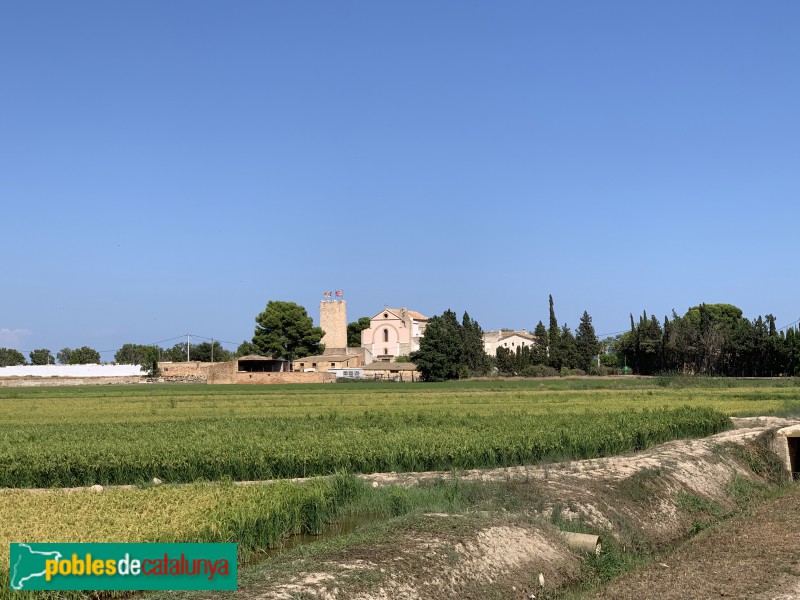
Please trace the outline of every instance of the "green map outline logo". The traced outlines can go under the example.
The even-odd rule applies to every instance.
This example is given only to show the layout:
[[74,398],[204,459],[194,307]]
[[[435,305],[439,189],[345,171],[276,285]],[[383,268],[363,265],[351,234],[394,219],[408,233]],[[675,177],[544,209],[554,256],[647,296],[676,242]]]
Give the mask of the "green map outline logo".
[[[20,553],[10,572],[10,587],[14,590],[22,590],[24,581],[38,577],[45,577],[46,572],[44,569],[38,573],[32,573],[22,578],[17,580],[15,585],[15,579],[19,577],[19,566],[23,559],[24,554]],[[59,551],[52,551],[46,552],[34,550],[26,543],[15,544],[19,548],[25,547],[30,554],[49,556],[57,560],[64,558]]]
[[237,543],[10,543],[9,562],[9,584],[11,590],[119,590],[134,591],[157,590],[186,590],[207,591],[237,590]]

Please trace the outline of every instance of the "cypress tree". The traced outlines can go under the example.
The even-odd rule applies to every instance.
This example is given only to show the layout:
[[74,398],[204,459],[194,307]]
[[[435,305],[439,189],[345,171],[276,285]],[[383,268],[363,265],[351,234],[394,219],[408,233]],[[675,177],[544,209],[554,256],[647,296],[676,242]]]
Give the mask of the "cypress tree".
[[534,331],[535,341],[531,361],[533,365],[548,365],[548,350],[549,340],[547,330],[541,321],[539,321]]
[[548,342],[548,365],[556,369],[560,369],[562,363],[562,359],[560,349],[560,329],[555,315],[553,297],[549,294],[549,319]]
[[578,368],[578,359],[575,338],[567,324],[565,323],[560,330],[559,343],[559,348],[561,359],[561,368],[565,368],[569,369]]
[[475,320],[471,319],[466,310],[463,315],[460,331],[462,343],[462,357],[463,363],[467,368],[471,375],[484,375],[488,372],[489,364],[489,360],[484,348],[483,339],[483,331],[479,324]]
[[577,367],[586,371],[589,371],[599,351],[599,344],[591,318],[585,310],[580,320],[580,324],[576,333],[575,340]]

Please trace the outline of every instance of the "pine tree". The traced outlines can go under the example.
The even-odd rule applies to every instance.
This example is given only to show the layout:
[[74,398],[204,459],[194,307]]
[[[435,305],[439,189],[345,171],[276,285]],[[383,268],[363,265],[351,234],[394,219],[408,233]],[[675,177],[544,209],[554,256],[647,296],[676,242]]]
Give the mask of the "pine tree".
[[255,319],[257,323],[252,341],[262,355],[292,360],[320,352],[320,341],[323,335],[321,327],[314,327],[312,319],[308,315],[305,308],[293,302],[277,301],[269,301],[264,311],[258,314]]

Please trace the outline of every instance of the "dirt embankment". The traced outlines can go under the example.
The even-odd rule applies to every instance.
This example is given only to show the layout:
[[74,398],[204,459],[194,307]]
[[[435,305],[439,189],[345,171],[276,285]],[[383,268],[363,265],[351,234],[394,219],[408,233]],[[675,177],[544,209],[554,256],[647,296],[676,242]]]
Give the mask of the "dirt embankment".
[[[741,506],[742,494],[771,485],[780,474],[780,464],[768,449],[770,430],[797,422],[773,418],[736,420],[737,429],[704,439],[670,442],[633,455],[541,466],[464,472],[461,479],[484,481],[522,499],[518,510],[457,515],[429,515],[410,520],[381,538],[353,543],[309,559],[298,559],[292,567],[281,570],[280,562],[258,566],[237,595],[270,599],[323,599],[520,598],[556,598],[581,579],[586,558],[568,551],[555,527],[579,523],[582,528],[601,532],[621,549],[646,552],[675,543]],[[448,473],[368,475],[374,485],[395,484],[416,485],[452,476]],[[666,595],[656,588],[646,590],[646,575],[637,594],[598,596],[605,598],[703,598],[683,588],[683,595]],[[663,569],[662,584],[674,588],[683,576],[678,567],[654,567]],[[734,528],[729,543],[754,545],[753,532],[744,532],[738,539]],[[747,563],[755,570],[740,576],[765,579],[763,564]],[[776,551],[792,557],[791,538],[775,545]],[[762,597],[735,594],[730,586],[731,597]],[[773,523],[775,535],[784,521]],[[703,578],[702,569],[690,577]],[[765,534],[759,543],[766,544],[769,536]],[[683,563],[688,571],[688,554]]]
[[663,560],[619,578],[603,589],[586,597],[586,600],[681,600],[685,599],[704,600],[727,598],[758,600],[800,600],[800,486],[795,485],[790,493],[768,501],[752,511],[748,511],[698,535]]

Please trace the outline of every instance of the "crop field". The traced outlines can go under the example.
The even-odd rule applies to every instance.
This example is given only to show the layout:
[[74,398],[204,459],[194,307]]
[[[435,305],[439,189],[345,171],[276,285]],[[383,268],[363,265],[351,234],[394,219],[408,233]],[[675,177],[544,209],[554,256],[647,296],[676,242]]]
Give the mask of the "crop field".
[[[504,466],[570,458],[590,458],[636,450],[674,438],[712,434],[728,426],[726,415],[772,413],[798,402],[800,387],[659,387],[650,382],[631,380],[617,383],[618,389],[572,389],[586,382],[470,382],[441,385],[360,384],[316,386],[145,386],[86,388],[0,389],[0,487],[60,487],[143,483],[156,477],[170,483],[225,479],[256,480],[325,475],[340,471],[358,472],[407,471]],[[598,379],[596,385],[612,385]]]
[[[236,541],[247,555],[276,545],[286,534],[318,531],[358,496],[388,494],[389,513],[410,505],[394,491],[373,490],[346,473],[491,467],[603,456],[639,450],[670,439],[705,436],[730,427],[728,416],[798,412],[800,389],[796,380],[740,382],[729,380],[608,380],[491,381],[444,384],[347,384],[308,386],[136,386],[68,388],[0,388],[0,489],[0,557],[0,585],[7,589],[9,541]],[[235,487],[231,481],[274,479],[332,474],[332,479]],[[85,486],[96,484],[139,484],[136,489],[107,489],[99,494],[83,491],[22,489]],[[147,486],[152,477],[183,485]]]
[[[237,542],[240,560],[246,560],[266,549],[274,548],[288,535],[303,533],[318,534],[349,502],[351,510],[358,510],[353,504],[366,490],[366,484],[352,476],[338,475],[328,479],[313,479],[301,485],[285,482],[262,485],[235,486],[230,483],[201,483],[182,486],[145,487],[137,489],[108,489],[102,493],[53,489],[32,492],[28,490],[5,490],[0,493],[0,583],[0,599],[9,593],[9,542]],[[391,489],[381,491],[389,499],[379,504],[392,515]],[[374,498],[369,511],[376,512]]]
[[361,472],[435,470],[503,466],[572,458],[591,458],[641,449],[673,438],[712,434],[728,426],[727,415],[775,412],[797,400],[799,387],[661,388],[633,381],[624,389],[570,389],[561,382],[485,382],[442,385],[360,385],[232,387],[164,386],[0,390],[0,487],[60,487],[142,483],[157,477],[168,483],[223,479],[258,480],[325,475],[338,471]]

